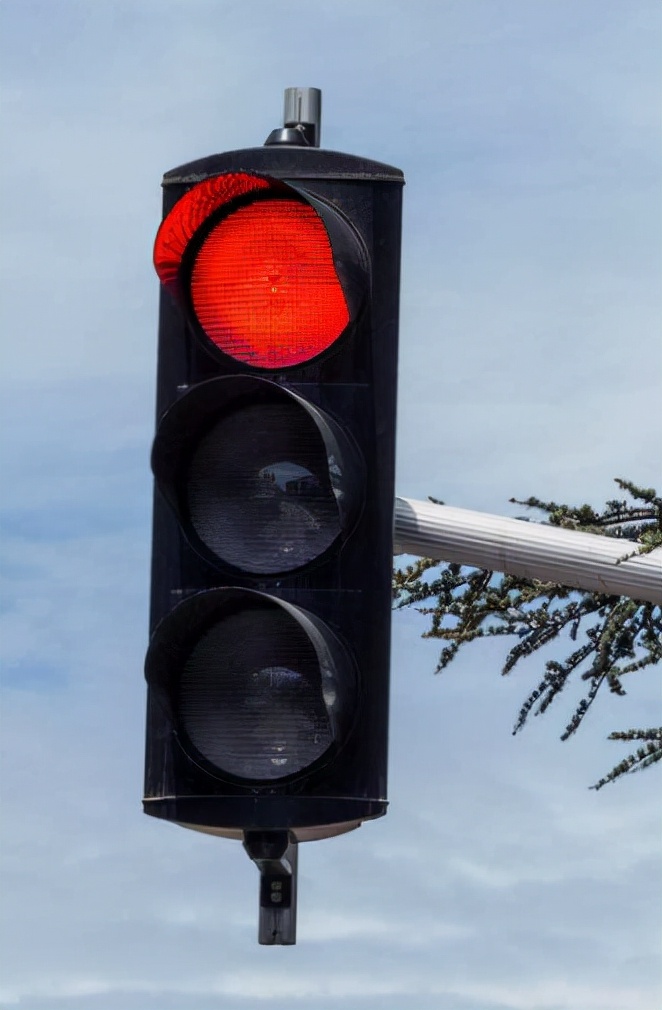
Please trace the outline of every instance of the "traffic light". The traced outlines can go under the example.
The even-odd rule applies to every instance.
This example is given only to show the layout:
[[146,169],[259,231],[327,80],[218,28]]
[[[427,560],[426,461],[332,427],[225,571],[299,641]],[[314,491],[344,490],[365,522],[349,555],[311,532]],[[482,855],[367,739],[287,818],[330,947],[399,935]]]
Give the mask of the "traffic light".
[[163,219],[155,241],[154,262],[161,283],[156,430],[151,462],[155,477],[151,601],[151,636],[146,662],[148,697],[144,809],[146,813],[223,837],[240,839],[263,872],[262,907],[290,901],[291,851],[297,842],[333,836],[386,812],[386,789],[400,231],[402,172],[387,165],[314,147],[320,126],[300,114],[271,136],[264,147],[214,155],[165,174]]

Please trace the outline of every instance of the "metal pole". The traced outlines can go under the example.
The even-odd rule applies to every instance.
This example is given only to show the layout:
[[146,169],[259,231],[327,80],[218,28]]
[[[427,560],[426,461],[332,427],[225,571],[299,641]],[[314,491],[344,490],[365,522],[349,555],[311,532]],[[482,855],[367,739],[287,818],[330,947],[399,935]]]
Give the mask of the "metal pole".
[[244,836],[244,848],[260,872],[260,890],[258,932],[258,942],[262,945],[292,945],[296,943],[298,844],[293,835],[286,831],[245,831]]
[[543,581],[549,581],[584,590],[662,604],[662,548],[618,562],[637,547],[629,541],[452,507],[396,497],[395,514],[394,554],[404,553],[458,563]]

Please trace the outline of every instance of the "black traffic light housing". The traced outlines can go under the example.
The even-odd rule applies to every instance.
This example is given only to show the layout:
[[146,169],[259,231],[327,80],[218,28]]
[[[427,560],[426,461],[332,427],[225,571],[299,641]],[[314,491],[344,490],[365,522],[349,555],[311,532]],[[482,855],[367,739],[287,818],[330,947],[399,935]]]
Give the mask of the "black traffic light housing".
[[[386,813],[386,793],[399,274],[402,172],[377,162],[289,142],[206,157],[165,174],[163,219],[154,259],[161,279],[156,426],[152,463],[155,476],[150,641],[146,662],[148,689],[144,809],[146,813],[220,836],[241,839],[284,839],[282,845],[334,835]],[[275,895],[284,893],[276,873]]]

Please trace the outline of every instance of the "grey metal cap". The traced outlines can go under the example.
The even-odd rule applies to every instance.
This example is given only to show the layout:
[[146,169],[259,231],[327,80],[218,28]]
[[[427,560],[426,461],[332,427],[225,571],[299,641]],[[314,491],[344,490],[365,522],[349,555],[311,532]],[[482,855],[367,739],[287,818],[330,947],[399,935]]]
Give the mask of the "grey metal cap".
[[266,141],[266,145],[285,144],[320,147],[321,111],[321,90],[316,88],[304,88],[293,87],[285,89],[284,95],[284,113],[283,118],[284,128],[272,131]]

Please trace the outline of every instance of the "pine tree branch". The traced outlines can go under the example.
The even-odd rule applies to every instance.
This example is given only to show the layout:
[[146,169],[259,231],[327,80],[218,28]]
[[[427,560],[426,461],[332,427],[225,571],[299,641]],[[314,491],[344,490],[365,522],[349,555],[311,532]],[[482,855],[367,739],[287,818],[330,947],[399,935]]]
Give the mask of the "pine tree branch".
[[[547,660],[543,678],[522,705],[512,732],[521,731],[530,715],[543,715],[575,675],[589,685],[560,738],[565,741],[578,730],[604,684],[620,697],[627,695],[621,679],[662,660],[662,608],[622,597],[588,593],[563,586],[453,564],[442,565],[430,559],[421,559],[394,574],[393,591],[395,609],[412,606],[432,619],[422,637],[435,637],[450,643],[441,650],[435,673],[446,669],[463,646],[479,638],[512,635],[520,639],[507,653],[502,672],[506,676],[518,662],[537,653],[565,632],[574,643],[581,635],[583,642],[562,662]],[[644,488],[618,477],[615,483],[634,500],[608,500],[602,513],[587,505],[574,507],[533,497],[511,501],[543,512],[550,524],[625,539],[635,548],[623,558],[647,552],[662,544],[662,500],[654,489]],[[617,765],[595,788],[634,770],[650,766],[662,757],[662,728],[659,738],[646,738],[646,746]],[[610,739],[645,739],[641,737],[612,734]],[[631,730],[630,734],[659,732]]]

